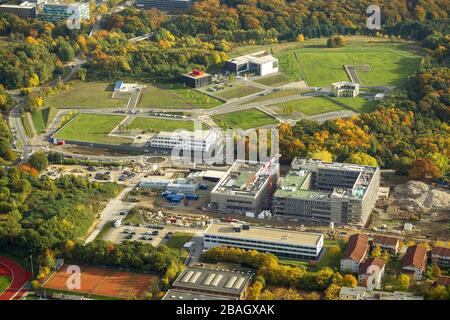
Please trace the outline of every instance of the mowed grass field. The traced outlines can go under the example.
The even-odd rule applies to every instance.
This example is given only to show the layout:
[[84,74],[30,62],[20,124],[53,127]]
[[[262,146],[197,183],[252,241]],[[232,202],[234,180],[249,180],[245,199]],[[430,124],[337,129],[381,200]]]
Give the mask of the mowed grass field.
[[374,110],[379,101],[369,101],[363,97],[359,96],[354,98],[346,97],[332,98],[332,99],[344,104],[345,104],[355,111],[357,112],[364,113],[370,112]]
[[218,115],[214,116],[214,119],[220,126],[228,128],[237,129],[241,129],[245,130],[247,129],[261,127],[263,126],[277,124],[278,120],[261,111],[257,109],[249,109],[247,110],[237,111]]
[[[131,121],[127,126],[127,129],[135,130],[139,130],[151,132],[169,131],[174,131],[178,129],[183,129],[189,131],[194,131],[195,127],[194,126],[194,121],[180,120],[173,120],[150,118],[138,117]],[[202,125],[201,129],[205,129],[207,126]]]
[[280,73],[273,75],[264,77],[254,80],[254,82],[264,85],[268,86],[272,86],[275,87],[284,85],[293,82],[291,78],[286,75],[282,73]]
[[241,98],[261,91],[263,90],[257,87],[245,84],[239,84],[235,86],[235,87],[222,90],[216,93],[214,93],[214,95],[220,98],[227,100],[238,98]]
[[[207,95],[191,88],[182,85],[177,83],[178,84],[173,84],[161,85],[160,88],[167,89],[190,105],[190,108],[195,108],[208,109],[216,107],[224,103],[223,101]],[[167,106],[164,108],[172,108]]]
[[343,66],[348,65],[362,66],[366,64],[370,66],[369,71],[364,71],[363,68],[357,68],[358,75],[364,85],[401,85],[407,80],[408,76],[412,75],[420,63],[421,57],[415,53],[400,49],[399,47],[391,43],[350,43],[346,46],[342,48],[327,48],[325,45],[326,39],[323,39],[324,47],[308,47],[295,49],[291,51],[283,53],[278,56],[282,71],[296,80],[306,80],[309,86],[328,86],[334,82],[349,80]]
[[160,87],[151,85],[147,85],[144,89],[142,93],[139,101],[137,107],[142,108],[148,108],[171,109],[188,109],[196,107],[189,102],[167,89]]
[[50,97],[44,102],[46,107],[65,108],[117,108],[126,106],[128,99],[113,99],[112,96],[114,85],[113,83],[105,82],[75,82],[72,88],[57,95]]
[[310,97],[312,98],[307,98],[289,101],[270,106],[271,109],[276,112],[281,114],[294,113],[301,113],[307,115],[312,115],[336,111],[345,109],[338,104],[324,97]]
[[182,249],[185,243],[190,241],[194,235],[193,233],[183,232],[175,232],[172,236],[165,244],[167,247],[175,249]]
[[78,114],[73,120],[62,128],[55,136],[57,138],[69,140],[110,144],[121,144],[128,143],[129,139],[109,136],[108,135],[124,118],[124,116],[118,115],[83,114]]

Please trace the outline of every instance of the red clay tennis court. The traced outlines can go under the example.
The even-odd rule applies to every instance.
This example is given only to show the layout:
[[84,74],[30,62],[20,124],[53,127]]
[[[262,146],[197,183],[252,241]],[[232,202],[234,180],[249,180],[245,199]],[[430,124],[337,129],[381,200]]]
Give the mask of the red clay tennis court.
[[158,281],[159,277],[155,275],[152,275],[107,269],[87,266],[80,266],[81,272],[80,283],[81,289],[69,289],[66,284],[67,280],[71,274],[66,272],[68,265],[63,265],[60,269],[49,278],[44,284],[44,288],[62,291],[83,293],[91,295],[127,299],[134,297],[139,299],[143,297],[148,291],[152,284]]

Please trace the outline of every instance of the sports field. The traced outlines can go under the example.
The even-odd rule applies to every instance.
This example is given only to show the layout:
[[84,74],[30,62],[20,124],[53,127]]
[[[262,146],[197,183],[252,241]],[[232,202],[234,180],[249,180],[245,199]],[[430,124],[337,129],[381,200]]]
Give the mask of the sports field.
[[121,115],[83,114],[78,114],[74,119],[60,130],[55,136],[57,138],[68,140],[113,144],[123,144],[129,142],[127,139],[118,137],[108,136],[108,135],[125,117]]
[[114,84],[107,82],[75,82],[72,88],[57,95],[50,97],[44,102],[46,106],[60,108],[112,108],[125,107],[129,99],[113,99],[112,96]]
[[309,86],[328,86],[334,82],[350,80],[342,66],[347,65],[355,65],[359,76],[364,85],[400,85],[405,82],[410,75],[413,74],[419,65],[421,57],[414,53],[400,49],[391,44],[376,43],[372,44],[364,43],[356,43],[340,48],[312,48],[306,47],[279,54],[280,66],[284,73],[297,80],[306,80]]
[[261,127],[263,126],[277,124],[278,122],[276,119],[261,111],[257,109],[250,109],[246,110],[238,111],[218,115],[214,116],[214,119],[220,126],[228,128],[237,129],[241,129],[245,130],[247,129]]
[[[134,130],[140,130],[150,132],[170,131],[174,131],[178,129],[183,129],[189,131],[194,131],[194,121],[178,120],[172,120],[151,118],[137,117],[132,122],[127,125],[127,129]],[[199,129],[206,128],[203,124]]]
[[67,269],[67,265],[63,265],[56,273],[54,273],[44,285],[43,288],[59,291],[79,293],[84,293],[90,295],[123,299],[138,298],[143,298],[153,284],[158,281],[159,277],[155,275],[128,272],[115,270],[84,266],[81,267],[80,285],[81,289],[69,289],[66,284],[70,274],[66,273]]
[[282,114],[296,113],[301,113],[307,115],[312,115],[342,110],[344,108],[332,101],[326,98],[322,97],[313,97],[309,98],[306,98],[284,102],[269,107],[276,112]]

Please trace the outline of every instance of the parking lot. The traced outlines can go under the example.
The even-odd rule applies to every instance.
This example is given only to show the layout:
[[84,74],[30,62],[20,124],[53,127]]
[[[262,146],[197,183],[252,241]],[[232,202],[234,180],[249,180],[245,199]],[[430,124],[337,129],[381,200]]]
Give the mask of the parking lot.
[[194,228],[182,227],[170,225],[159,225],[163,227],[163,229],[155,228],[156,225],[150,225],[146,224],[141,226],[134,226],[122,225],[117,228],[113,228],[106,233],[103,239],[109,241],[116,243],[120,243],[125,240],[132,241],[141,241],[146,243],[150,243],[154,246],[164,244],[168,241],[170,237],[170,233],[175,234],[173,233],[179,232],[197,234],[202,234],[203,229],[198,228]]

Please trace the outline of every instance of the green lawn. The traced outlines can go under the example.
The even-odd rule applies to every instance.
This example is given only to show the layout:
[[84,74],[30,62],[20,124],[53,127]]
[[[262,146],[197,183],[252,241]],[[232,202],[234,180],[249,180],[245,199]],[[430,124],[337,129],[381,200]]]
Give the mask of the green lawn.
[[196,107],[178,95],[177,95],[166,88],[148,85],[143,91],[141,95],[140,100],[137,106],[140,108],[149,108],[172,109],[187,109]]
[[203,109],[208,109],[216,107],[224,103],[221,100],[214,98],[198,91],[188,87],[186,87],[180,84],[170,84],[165,87],[188,103],[191,104],[191,108],[196,107]]
[[44,115],[43,110],[38,110],[33,112],[32,111],[31,115],[35,129],[38,134],[44,132],[46,127],[46,120],[44,119]]
[[245,129],[255,128],[278,123],[276,119],[257,109],[250,109],[246,110],[238,111],[217,115],[213,118],[223,127],[235,129],[240,129],[247,130]]
[[5,277],[7,276],[0,275],[0,293],[2,293],[9,285],[11,281],[11,278],[9,277]]
[[27,114],[22,114],[21,116],[21,120],[25,131],[27,136],[29,137],[33,137],[33,134],[32,125],[29,120],[29,118],[25,115]]
[[45,101],[45,106],[49,107],[64,108],[117,108],[126,106],[128,99],[115,99],[111,98],[115,84],[108,82],[76,82],[70,89],[61,93],[56,96],[50,97]]
[[249,103],[260,102],[262,102],[270,100],[277,98],[285,97],[289,96],[298,95],[303,92],[305,92],[298,89],[285,89],[277,91],[267,94],[268,95],[259,96],[249,101]]
[[78,114],[72,121],[65,126],[56,134],[56,138],[71,140],[112,144],[123,144],[129,142],[129,140],[124,138],[114,137],[108,135],[124,118],[124,116],[118,115],[83,114]]
[[271,76],[267,76],[253,81],[255,82],[263,85],[276,87],[279,86],[293,82],[291,78],[286,75],[282,73],[281,73],[276,74]]
[[[131,123],[127,125],[127,129],[148,131],[152,132],[169,131],[169,132],[174,131],[178,129],[182,129],[190,131],[194,131],[194,121],[180,120],[171,120],[151,118],[137,117]],[[206,128],[202,123],[202,129]]]
[[[298,48],[288,52],[281,53],[278,57],[280,61],[280,67],[287,75],[297,80],[306,80],[310,86],[328,86],[333,82],[350,80],[349,79],[342,65],[359,65],[366,64],[370,65],[370,71],[359,70],[358,74],[364,85],[400,85],[406,81],[408,77],[416,70],[422,57],[411,52],[399,49],[399,46],[391,43],[354,43],[342,48],[326,48],[325,46],[321,48]],[[322,41],[325,45],[326,38]]]
[[193,233],[183,232],[175,232],[172,236],[166,243],[167,244],[164,244],[170,248],[176,249],[182,249],[185,243],[190,241],[194,235]]
[[257,87],[245,84],[238,84],[231,88],[227,88],[216,93],[214,93],[214,95],[220,98],[227,100],[235,98],[241,98],[262,91],[262,89],[258,88]]
[[307,115],[312,115],[342,110],[345,109],[332,101],[326,98],[322,97],[312,97],[308,98],[295,100],[280,103],[270,107],[274,111],[281,114],[286,114],[298,112]]
[[379,101],[373,101],[375,100],[369,101],[367,100],[363,97],[359,96],[353,98],[349,97],[345,97],[333,98],[335,100],[348,106],[352,109],[357,112],[365,113],[370,112],[374,110]]

